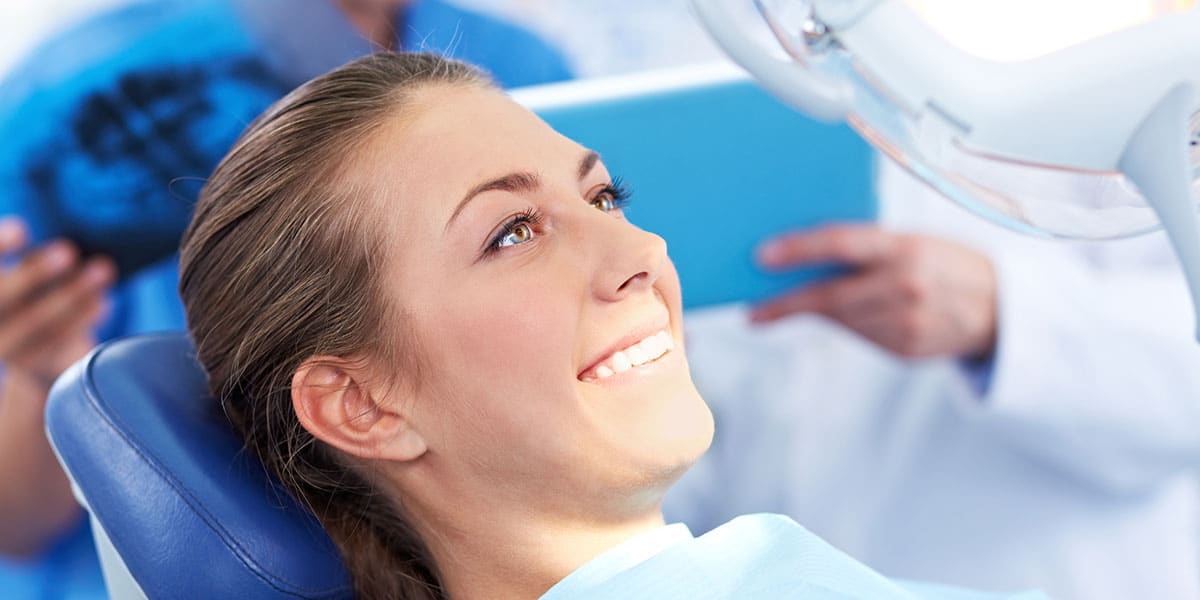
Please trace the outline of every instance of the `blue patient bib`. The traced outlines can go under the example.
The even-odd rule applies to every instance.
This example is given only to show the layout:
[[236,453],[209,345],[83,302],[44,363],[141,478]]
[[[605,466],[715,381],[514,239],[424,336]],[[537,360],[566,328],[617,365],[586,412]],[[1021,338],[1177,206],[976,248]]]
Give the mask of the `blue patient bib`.
[[892,581],[831,546],[784,515],[759,514],[739,517],[696,539],[683,525],[674,525],[640,536],[606,552],[562,580],[544,595],[542,600],[621,598],[778,600],[786,599],[845,600],[1046,600],[1042,594],[1034,592],[1012,595],[971,592],[948,587]]

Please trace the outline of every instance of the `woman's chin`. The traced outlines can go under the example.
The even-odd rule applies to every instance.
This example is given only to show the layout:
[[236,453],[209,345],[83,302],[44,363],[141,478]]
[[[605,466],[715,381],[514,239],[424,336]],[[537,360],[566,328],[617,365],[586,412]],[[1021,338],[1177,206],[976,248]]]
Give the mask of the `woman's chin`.
[[673,480],[680,476],[705,453],[711,444],[714,432],[714,420],[711,412],[697,391],[693,387],[686,393],[680,394],[672,400],[672,410],[661,413],[660,418],[644,423],[634,441],[640,439],[645,463]]
[[680,439],[680,449],[681,457],[686,460],[686,464],[688,468],[706,452],[712,443],[715,431],[715,424],[712,412],[697,391],[695,395],[695,406],[690,416],[691,424],[687,429],[690,434]]
[[713,415],[692,381],[685,356],[680,352],[648,367],[636,368],[631,372],[599,381],[579,382],[582,389],[581,400],[588,407],[595,424],[605,431],[607,454],[616,461],[620,480],[632,477],[635,481],[616,486],[622,489],[629,484],[649,490],[661,488],[663,492],[708,450],[713,438],[714,430]]

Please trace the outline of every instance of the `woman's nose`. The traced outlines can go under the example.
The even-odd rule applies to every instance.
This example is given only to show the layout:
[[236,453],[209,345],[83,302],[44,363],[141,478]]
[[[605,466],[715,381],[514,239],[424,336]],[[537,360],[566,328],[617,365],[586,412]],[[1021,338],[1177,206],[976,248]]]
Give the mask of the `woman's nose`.
[[652,287],[662,272],[667,260],[667,246],[665,240],[659,236],[640,229],[626,221],[614,219],[607,234],[600,237],[598,242],[603,246],[598,254],[601,258],[595,280],[596,296],[604,300],[615,301]]

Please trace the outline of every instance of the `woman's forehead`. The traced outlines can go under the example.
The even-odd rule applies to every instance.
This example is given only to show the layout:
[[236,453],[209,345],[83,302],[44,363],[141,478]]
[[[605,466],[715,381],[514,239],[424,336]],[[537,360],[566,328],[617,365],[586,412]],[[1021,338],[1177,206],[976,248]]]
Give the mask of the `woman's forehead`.
[[430,147],[439,147],[445,152],[480,152],[495,155],[500,148],[510,152],[522,149],[537,150],[544,146],[561,148],[564,143],[572,143],[559,135],[538,117],[499,90],[473,85],[432,85],[414,94],[412,110],[407,117],[399,115],[402,132],[397,136],[398,142],[411,144],[417,152],[427,156]]
[[574,167],[585,150],[575,142],[559,134],[535,115],[497,90],[471,85],[436,85],[420,90],[378,132],[363,161],[355,161],[366,168],[355,169],[362,175],[397,192],[437,197],[447,201],[466,192],[481,181],[514,172],[533,172],[553,176],[562,169],[566,175],[574,175]]
[[394,230],[411,240],[426,239],[441,230],[465,194],[481,183],[513,173],[533,173],[545,179],[562,178],[577,179],[579,159],[588,152],[582,146],[556,132],[531,112],[496,89],[473,85],[430,85],[407,97],[395,114],[377,129],[361,154],[352,158],[346,174],[350,184],[374,191]]

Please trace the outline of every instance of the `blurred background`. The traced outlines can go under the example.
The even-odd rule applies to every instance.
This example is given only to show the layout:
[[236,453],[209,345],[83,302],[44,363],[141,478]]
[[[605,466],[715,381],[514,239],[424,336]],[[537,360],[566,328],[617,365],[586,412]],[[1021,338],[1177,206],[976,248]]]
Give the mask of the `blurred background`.
[[[613,74],[668,66],[717,60],[721,56],[691,15],[686,0],[659,0],[652,2],[638,0],[453,0],[454,4],[503,17],[537,32],[548,41],[563,49],[579,76]],[[0,4],[0,77],[42,38],[54,31],[115,4],[121,0],[7,0]]]
[[56,29],[69,24],[98,10],[117,4],[118,0],[12,0],[0,4],[0,75],[6,74],[13,65],[41,39]]

